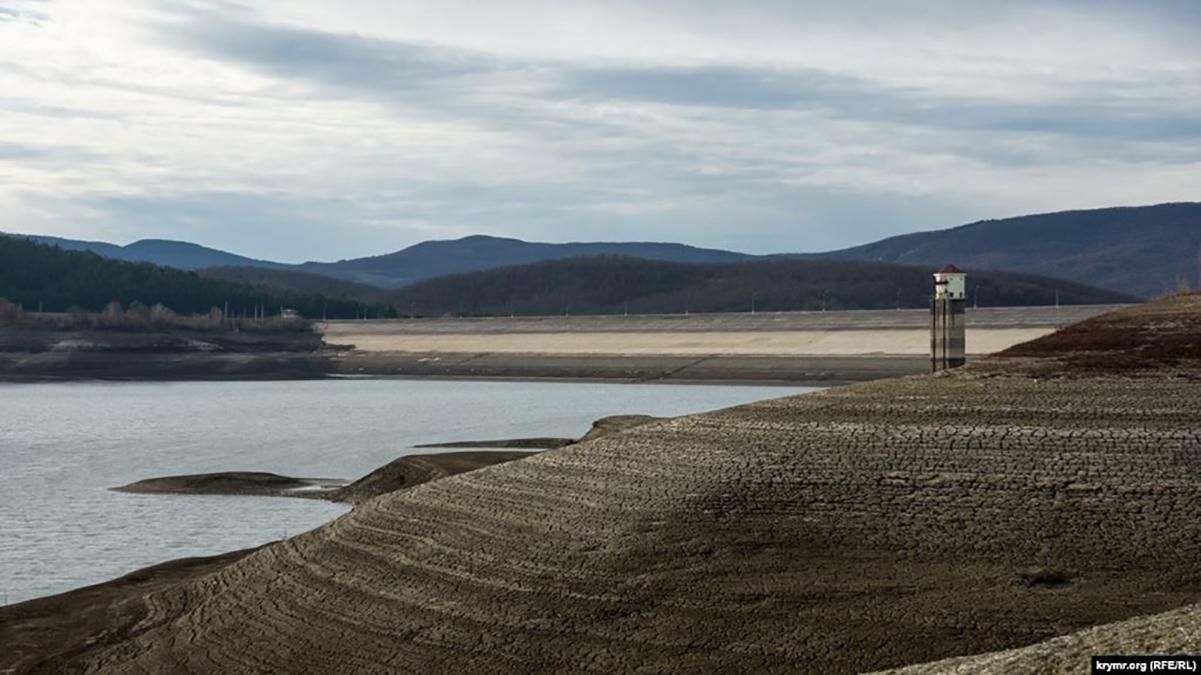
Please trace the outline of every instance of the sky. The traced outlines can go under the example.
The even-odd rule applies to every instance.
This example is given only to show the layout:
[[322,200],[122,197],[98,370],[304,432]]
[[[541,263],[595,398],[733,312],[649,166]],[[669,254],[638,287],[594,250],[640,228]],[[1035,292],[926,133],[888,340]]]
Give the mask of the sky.
[[1070,209],[1201,200],[1201,1],[870,0],[834,2],[677,0],[0,0],[0,230],[127,243],[140,238],[180,239],[279,261],[330,260],[389,252],[421,241],[481,233],[544,241],[674,241],[757,253],[831,250],[915,230],[937,229],[988,218]]

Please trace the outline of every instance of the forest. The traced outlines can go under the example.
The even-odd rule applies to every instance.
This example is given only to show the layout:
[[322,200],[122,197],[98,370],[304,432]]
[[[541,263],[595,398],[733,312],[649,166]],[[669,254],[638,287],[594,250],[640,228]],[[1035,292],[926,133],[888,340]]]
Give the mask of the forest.
[[[932,290],[931,267],[872,262],[781,258],[729,263],[684,263],[615,256],[598,256],[543,262],[435,278],[400,289],[389,298],[400,315],[429,316],[454,315],[479,316],[647,313],[679,313],[875,309],[928,307]],[[969,270],[969,303],[984,306],[1017,306],[1061,304],[1104,304],[1136,301],[1132,296],[1062,280],[1019,273]]]
[[100,311],[112,303],[143,306],[161,305],[179,314],[206,314],[216,307],[232,316],[279,315],[284,310],[290,310],[310,319],[386,318],[394,315],[388,305],[381,303],[365,303],[342,298],[331,298],[320,294],[280,290],[262,285],[204,278],[193,272],[145,263],[137,263],[108,259],[88,251],[71,251],[17,237],[0,236],[0,296],[30,312]]

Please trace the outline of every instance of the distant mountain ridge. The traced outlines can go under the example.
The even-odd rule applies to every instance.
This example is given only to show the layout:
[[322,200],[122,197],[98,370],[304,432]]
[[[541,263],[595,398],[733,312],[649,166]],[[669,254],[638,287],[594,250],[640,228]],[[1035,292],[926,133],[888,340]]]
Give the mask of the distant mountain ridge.
[[124,246],[103,242],[73,240],[51,236],[16,234],[16,236],[74,251],[91,251],[104,257],[131,262],[149,262],[157,265],[187,270],[196,270],[211,267],[259,267],[277,269],[291,267],[290,265],[251,258],[188,242],[159,239],[143,239]]
[[[72,250],[87,250],[106,257],[134,262],[144,262],[190,270],[223,268],[213,275],[228,278],[236,275],[232,268],[295,271],[384,288],[395,288],[438,276],[551,260],[602,255],[617,255],[675,262],[731,262],[755,258],[751,254],[665,242],[582,242],[562,243],[528,242],[522,240],[484,235],[473,235],[454,240],[430,240],[388,254],[333,262],[311,262],[291,264],[255,259],[187,242],[168,240],[142,240],[123,246],[104,242],[84,241],[37,235],[14,235]],[[282,281],[296,281],[301,277],[259,274],[259,281],[270,282],[269,277]],[[256,276],[244,271],[243,276]]]
[[599,242],[547,243],[480,235],[474,235],[455,240],[426,241],[390,254],[329,263],[304,263],[302,270],[378,286],[396,288],[427,279],[453,274],[552,260],[603,255],[617,255],[673,262],[732,262],[751,259],[752,255],[716,249],[705,249],[677,243],[645,242]]
[[937,265],[950,261],[965,266],[1047,275],[1149,297],[1186,286],[1196,288],[1201,284],[1201,203],[1185,202],[1143,206],[1069,211],[981,221],[946,230],[901,235],[865,245],[820,254],[816,257],[850,260],[863,260],[909,264]]
[[[106,257],[145,262],[191,270],[220,267],[223,279],[240,274],[263,283],[293,284],[310,291],[320,280],[291,274],[237,273],[232,268],[301,272],[389,290],[443,276],[553,260],[609,255],[682,263],[727,263],[769,258],[806,258],[877,261],[911,265],[940,265],[951,262],[967,267],[1013,271],[1061,278],[1148,298],[1184,286],[1201,287],[1201,203],[1184,202],[1154,205],[1070,211],[981,221],[949,229],[908,234],[837,251],[764,256],[664,242],[594,242],[548,243],[479,235],[453,240],[426,241],[389,254],[331,262],[308,262],[297,265],[255,259],[185,242],[147,239],[124,246],[33,235],[22,235],[71,250],[89,250]],[[355,287],[340,285],[340,292],[350,292]]]

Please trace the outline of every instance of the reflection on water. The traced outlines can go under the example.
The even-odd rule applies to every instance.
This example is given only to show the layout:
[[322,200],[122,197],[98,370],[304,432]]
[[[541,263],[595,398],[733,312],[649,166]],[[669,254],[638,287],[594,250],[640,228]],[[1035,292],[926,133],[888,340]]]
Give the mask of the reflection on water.
[[178,557],[213,554],[259,544],[316,527],[345,511],[346,507],[314,500],[256,497],[141,495],[115,493],[107,488],[154,476],[233,470],[266,471],[304,477],[357,478],[422,443],[527,436],[579,436],[599,416],[628,413],[678,415],[798,392],[804,388],[583,383],[385,380],[297,382],[96,383],[0,385],[0,588],[0,601],[15,602],[106,580],[147,565]]

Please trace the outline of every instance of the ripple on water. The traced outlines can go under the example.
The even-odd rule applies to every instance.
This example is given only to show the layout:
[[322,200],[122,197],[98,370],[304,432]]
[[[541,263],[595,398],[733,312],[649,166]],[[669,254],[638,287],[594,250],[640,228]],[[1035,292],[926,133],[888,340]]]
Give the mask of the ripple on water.
[[257,545],[312,529],[347,511],[346,506],[313,500],[260,497],[144,495],[111,492],[108,488],[154,476],[236,470],[267,471],[294,476],[356,478],[406,453],[416,444],[453,440],[531,436],[578,436],[597,418],[617,414],[679,415],[807,390],[803,388],[587,383],[377,380],[301,382],[92,383],[0,385],[0,458],[5,488],[0,493],[0,600],[15,602],[107,580],[141,567],[179,557],[214,554]]

